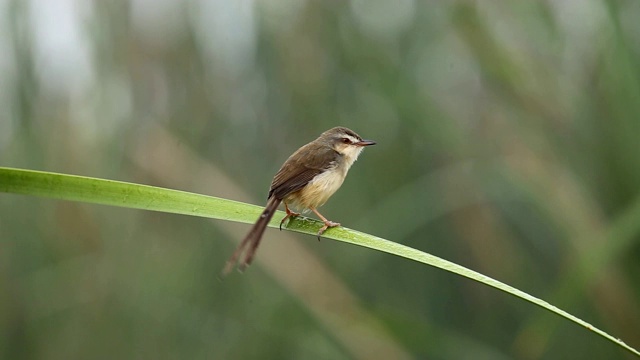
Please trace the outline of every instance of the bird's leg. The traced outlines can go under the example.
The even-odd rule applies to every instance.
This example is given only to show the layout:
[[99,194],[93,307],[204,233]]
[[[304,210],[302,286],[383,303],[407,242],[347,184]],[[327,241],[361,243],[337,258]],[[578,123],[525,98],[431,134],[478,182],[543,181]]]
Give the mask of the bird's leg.
[[320,241],[320,237],[328,228],[333,227],[340,226],[340,223],[329,221],[314,208],[311,208],[312,211],[324,222],[324,226],[320,228],[320,229],[317,234],[318,238]]
[[286,216],[281,220],[280,225],[280,231],[282,228],[282,226],[285,221],[290,218],[299,216],[301,214],[291,211],[288,207],[288,206],[286,202],[284,202],[286,214]]

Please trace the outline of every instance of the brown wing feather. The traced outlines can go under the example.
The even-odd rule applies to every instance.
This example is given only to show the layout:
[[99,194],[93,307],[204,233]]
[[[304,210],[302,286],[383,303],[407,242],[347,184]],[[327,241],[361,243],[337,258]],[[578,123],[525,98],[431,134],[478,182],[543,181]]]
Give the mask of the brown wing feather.
[[278,199],[282,199],[288,195],[301,189],[313,179],[317,175],[325,171],[335,164],[335,160],[341,155],[328,146],[309,143],[299,149],[287,159],[281,168],[275,176],[272,182],[268,197],[274,196]]

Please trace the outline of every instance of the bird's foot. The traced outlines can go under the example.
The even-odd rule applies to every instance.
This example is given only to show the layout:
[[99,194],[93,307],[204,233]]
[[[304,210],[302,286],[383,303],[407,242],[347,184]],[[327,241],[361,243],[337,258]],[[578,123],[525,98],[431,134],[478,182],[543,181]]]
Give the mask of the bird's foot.
[[339,223],[326,220],[324,222],[324,226],[320,228],[320,229],[317,234],[318,239],[320,242],[320,237],[328,228],[340,226],[341,224]]
[[285,207],[286,213],[287,215],[281,220],[280,224],[279,229],[282,230],[282,226],[287,219],[294,218],[301,215],[300,214],[292,211],[287,208],[289,207]]

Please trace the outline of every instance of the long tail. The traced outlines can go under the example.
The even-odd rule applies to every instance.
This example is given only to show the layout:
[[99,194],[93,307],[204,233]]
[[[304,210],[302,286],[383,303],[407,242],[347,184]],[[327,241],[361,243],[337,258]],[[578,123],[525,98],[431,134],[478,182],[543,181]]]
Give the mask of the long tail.
[[266,227],[275,213],[281,201],[274,196],[272,196],[268,201],[265,208],[260,216],[249,232],[236,249],[231,257],[227,262],[223,270],[222,275],[225,276],[229,274],[233,269],[238,261],[239,258],[247,246],[250,246],[244,255],[244,260],[239,263],[239,268],[242,272],[246,267],[250,265],[261,240]]

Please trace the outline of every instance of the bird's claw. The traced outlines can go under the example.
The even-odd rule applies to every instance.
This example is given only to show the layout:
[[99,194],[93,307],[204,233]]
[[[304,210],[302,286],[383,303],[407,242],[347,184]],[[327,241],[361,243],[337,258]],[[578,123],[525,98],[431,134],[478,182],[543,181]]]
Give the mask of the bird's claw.
[[281,221],[279,227],[280,231],[282,230],[282,226],[283,224],[287,219],[294,218],[300,215],[300,213],[296,213],[291,211],[287,209],[287,214]]
[[328,228],[340,226],[342,224],[335,222],[329,221],[325,221],[324,224],[324,226],[320,228],[317,234],[317,237],[320,242],[320,237]]

